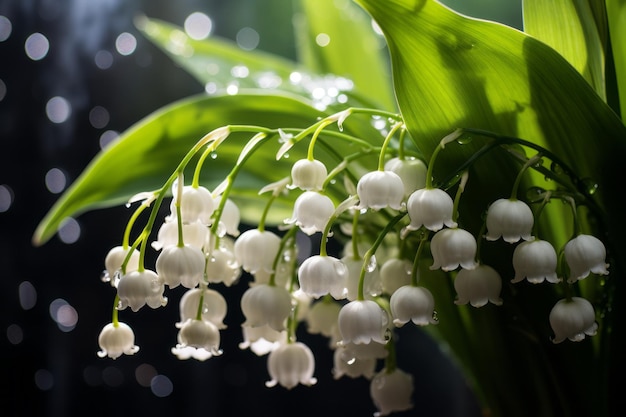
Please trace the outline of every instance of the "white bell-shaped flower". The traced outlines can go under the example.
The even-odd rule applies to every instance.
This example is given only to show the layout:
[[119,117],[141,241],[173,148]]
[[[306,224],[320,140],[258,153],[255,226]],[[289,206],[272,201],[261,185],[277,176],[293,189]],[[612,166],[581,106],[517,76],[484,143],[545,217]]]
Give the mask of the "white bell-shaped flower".
[[299,188],[306,191],[318,191],[322,189],[323,184],[327,177],[327,168],[322,162],[317,160],[301,159],[296,162],[292,167],[291,172],[292,184],[289,188]]
[[521,243],[515,248],[512,261],[515,272],[515,276],[510,282],[515,283],[522,281],[525,277],[531,283],[536,284],[541,283],[545,280],[551,283],[556,283],[560,281],[556,274],[557,260],[557,255],[553,245],[546,241],[535,239],[537,240],[526,241]]
[[[125,248],[121,246],[116,246],[108,252],[105,258],[105,269],[103,277],[104,281],[110,282],[112,286],[116,286],[122,274],[121,266],[132,248]],[[129,272],[137,270],[139,265],[140,254],[138,250],[134,249],[130,256],[125,268],[125,272]]]
[[595,317],[595,312],[592,304],[586,299],[579,297],[573,297],[570,299],[563,299],[558,301],[552,309],[549,316],[550,325],[554,333],[554,337],[552,341],[558,344],[566,339],[577,342],[582,340],[587,336],[594,336],[598,327]]
[[476,240],[472,234],[463,229],[454,227],[441,230],[434,235],[431,241],[431,251],[433,258],[433,265],[429,268],[433,270],[441,268],[444,272],[454,270],[460,266],[465,269],[471,269],[475,268],[477,264],[475,260],[477,245]]
[[404,233],[413,230],[417,230],[423,226],[429,230],[434,231],[438,231],[442,229],[444,225],[448,227],[456,227],[457,223],[453,219],[453,201],[449,194],[442,190],[437,188],[425,188],[417,190],[410,195],[407,202],[407,210],[410,220],[410,224],[404,229]]
[[241,276],[241,266],[238,262],[233,251],[226,247],[220,247],[209,252],[207,256],[205,275],[205,278],[208,283],[222,283],[227,286],[230,286],[237,282]]
[[336,330],[339,313],[341,309],[341,305],[331,299],[322,299],[322,300],[313,304],[306,315],[307,327],[307,331],[312,334],[321,334],[327,337],[332,337]]
[[[184,186],[182,192],[182,197],[180,203],[181,218],[184,223],[191,223],[199,221],[206,225],[211,224],[211,216],[214,210],[214,202],[210,191],[202,186]],[[176,189],[173,192],[174,197],[171,202],[170,209],[172,217],[176,217],[177,210],[175,206],[178,201],[178,194]]]
[[[346,256],[341,259],[347,269],[348,273],[346,279],[347,299],[351,301],[356,300],[358,296],[358,289],[360,276],[364,261],[363,259],[356,259],[352,256]],[[372,296],[379,296],[382,292],[382,286],[379,267],[377,267],[376,258],[373,256],[366,267],[363,288],[365,297]]]
[[157,258],[155,265],[156,271],[162,281],[171,288],[181,285],[187,288],[193,288],[197,286],[203,278],[206,260],[203,251],[196,247],[187,245],[181,246],[174,245],[166,247],[162,250]]
[[379,210],[388,207],[397,210],[403,209],[404,190],[404,186],[400,177],[395,172],[389,171],[372,171],[362,176],[357,183],[357,194],[359,198],[359,203],[358,208],[363,209],[368,208]]
[[285,223],[297,225],[306,235],[313,235],[314,233],[323,231],[335,211],[335,207],[331,199],[327,196],[314,191],[304,191],[296,200],[294,204],[293,218],[285,220]]
[[162,281],[154,271],[147,270],[141,271],[132,271],[122,276],[118,284],[117,291],[120,300],[117,307],[120,311],[129,306],[135,313],[147,303],[152,309],[167,305],[167,298],[163,297],[164,285]]
[[412,262],[406,259],[390,258],[382,264],[380,271],[380,275],[383,292],[389,295],[393,294],[397,289],[405,285],[409,285],[411,282],[411,277],[413,265]]
[[300,384],[308,386],[314,385],[317,381],[313,376],[315,368],[315,360],[312,352],[309,347],[300,342],[285,344],[270,352],[267,362],[267,367],[271,380],[266,382],[266,387],[273,387],[279,384],[287,389],[291,389]]
[[585,278],[591,273],[602,275],[607,275],[609,264],[605,262],[606,254],[606,249],[602,241],[591,235],[581,234],[567,242],[564,248],[564,253],[565,259],[570,269],[570,276],[567,282],[572,283]]
[[[186,291],[181,298],[179,303],[180,321],[175,325],[180,328],[189,319],[196,319],[200,307],[201,319],[212,323],[219,329],[224,329],[226,326],[223,321],[227,313],[227,303],[224,297],[217,291],[207,288],[196,288]],[[202,298],[202,306],[199,305]]]
[[405,196],[408,196],[415,191],[425,187],[426,183],[427,166],[422,160],[414,158],[407,158],[401,159],[396,157],[387,161],[384,167],[385,171],[391,171],[397,174],[402,180],[404,188]]
[[346,298],[346,282],[348,271],[346,267],[341,260],[331,256],[315,255],[304,260],[298,270],[298,277],[300,289],[308,295],[314,298],[318,298],[328,294],[337,300]]
[[220,343],[220,334],[218,328],[210,322],[202,320],[188,319],[180,328],[178,336],[179,343],[171,351],[178,356],[178,350],[190,347],[202,351],[199,356],[202,358],[206,357],[207,353],[213,356],[219,356],[223,352],[219,349]]
[[393,319],[393,322],[396,327],[401,327],[411,320],[415,325],[424,326],[430,324],[437,324],[438,320],[435,318],[434,305],[434,299],[431,292],[427,288],[408,285],[400,288],[391,295],[390,302],[390,307]]
[[277,331],[281,331],[285,329],[285,322],[290,313],[292,308],[291,297],[288,291],[284,288],[263,284],[259,284],[251,287],[242,295],[240,303],[242,312],[247,320],[241,325],[253,327],[261,326],[266,324]]
[[248,348],[258,356],[263,356],[283,345],[287,343],[287,334],[286,330],[278,331],[267,325],[254,327],[242,326],[243,340],[239,345],[239,348],[243,350]]
[[[227,198],[218,223],[218,232],[219,236],[228,235],[235,237],[239,236],[239,229],[241,218],[239,207],[231,199]],[[214,197],[214,207],[217,208],[221,203],[222,196]]]
[[241,234],[235,242],[234,247],[235,258],[245,271],[253,274],[260,270],[271,272],[274,261],[277,256],[280,249],[281,238],[268,230],[262,231],[258,229],[250,229]]
[[339,330],[342,338],[342,344],[350,343],[361,344],[367,344],[371,342],[383,343],[387,343],[387,328],[389,320],[387,313],[375,302],[370,300],[356,300],[348,303],[343,306],[339,314],[338,321]]
[[[165,247],[177,245],[178,243],[178,225],[176,219],[168,216],[165,221],[160,227],[157,234],[157,240],[150,245],[156,250],[160,250]],[[209,228],[205,225],[198,221],[195,222],[183,224],[183,240],[186,245],[193,246],[199,248],[203,248],[209,234]]]
[[362,376],[368,379],[372,378],[375,372],[377,362],[377,358],[369,358],[363,359],[357,358],[352,355],[343,347],[339,347],[334,351],[333,360],[334,365],[332,371],[334,379],[338,379],[344,376],[347,376],[351,378],[357,378]]
[[370,384],[370,394],[375,406],[380,410],[373,415],[376,417],[385,416],[398,411],[410,410],[413,406],[411,397],[414,389],[413,376],[397,368],[390,372],[384,369],[374,376]]
[[118,322],[117,324],[110,323],[104,326],[99,335],[98,341],[101,351],[97,352],[98,356],[102,358],[107,356],[113,359],[117,358],[123,354],[132,355],[138,351],[139,347],[134,344],[135,338],[133,330],[126,324],[122,322]]
[[180,360],[187,360],[191,358],[195,359],[199,361],[204,361],[214,356],[213,354],[205,349],[200,349],[190,346],[186,346],[181,344],[179,336],[178,339],[178,343],[175,347],[171,348],[171,352]]
[[486,226],[487,230],[486,239],[490,241],[494,241],[502,237],[505,242],[514,243],[522,239],[527,241],[532,239],[532,230],[534,222],[534,216],[532,211],[528,205],[524,202],[516,199],[498,199],[489,206],[486,218]]
[[475,269],[471,270],[463,269],[459,271],[454,281],[454,287],[457,293],[457,298],[454,304],[461,305],[469,303],[474,307],[481,307],[490,302],[498,306],[502,305],[502,300],[500,296],[502,285],[502,280],[498,272],[493,268],[487,265],[480,264]]

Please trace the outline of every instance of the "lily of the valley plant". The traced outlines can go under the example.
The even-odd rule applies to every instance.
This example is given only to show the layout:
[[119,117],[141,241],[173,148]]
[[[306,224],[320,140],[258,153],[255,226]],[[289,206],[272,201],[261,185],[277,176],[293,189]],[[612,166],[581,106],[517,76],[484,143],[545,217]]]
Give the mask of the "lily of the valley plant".
[[[135,333],[143,331],[130,312],[148,308],[180,308],[176,344],[170,349],[178,358],[204,360],[221,354],[220,334],[228,308],[240,308],[244,315],[241,345],[267,360],[267,387],[316,384],[316,368],[314,352],[295,334],[299,325],[327,337],[335,353],[334,378],[370,378],[370,397],[382,416],[413,407],[413,379],[396,355],[398,326],[422,326],[450,349],[461,364],[488,416],[607,416],[618,402],[610,394],[617,385],[623,332],[624,219],[619,200],[626,149],[626,129],[622,121],[626,105],[626,4],[622,1],[524,1],[524,33],[500,24],[463,17],[433,0],[357,0],[363,11],[350,2],[299,0],[304,18],[297,24],[299,63],[258,52],[244,52],[223,39],[192,40],[179,28],[143,17],[137,24],[144,34],[199,80],[209,92],[172,104],[139,122],[95,159],[46,217],[34,236],[37,243],[46,242],[65,218],[93,208],[128,202],[130,217],[104,262],[107,279],[116,288],[111,321],[99,332],[100,357],[136,354]],[[238,305],[228,305],[219,288],[234,285],[249,285]],[[299,244],[311,235],[321,235],[320,246],[305,254]],[[180,301],[167,303],[168,289],[181,285],[188,290]],[[328,241],[337,240],[344,250],[331,254]],[[322,47],[314,43],[319,33],[332,39]],[[154,266],[145,261],[148,251],[159,253]]]

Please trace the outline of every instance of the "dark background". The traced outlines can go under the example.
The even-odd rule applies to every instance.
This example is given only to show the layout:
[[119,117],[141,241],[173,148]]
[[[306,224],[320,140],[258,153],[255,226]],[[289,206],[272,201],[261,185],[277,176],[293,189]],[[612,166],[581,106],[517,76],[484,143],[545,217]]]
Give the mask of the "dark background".
[[[100,149],[101,136],[123,131],[141,118],[171,101],[204,91],[201,85],[169,61],[159,50],[142,38],[133,25],[133,17],[143,14],[181,25],[191,12],[200,11],[213,18],[213,34],[234,39],[238,29],[249,25],[261,34],[259,48],[289,57],[294,55],[289,2],[266,1],[70,0],[0,0],[0,14],[12,23],[9,37],[0,40],[0,333],[0,373],[4,387],[0,392],[1,416],[115,416],[162,415],[198,416],[291,415],[309,416],[371,415],[375,410],[369,395],[368,380],[332,379],[332,353],[321,336],[299,335],[315,351],[317,385],[310,388],[299,386],[289,392],[282,387],[266,388],[263,383],[269,379],[264,359],[236,347],[241,340],[238,298],[246,288],[245,281],[232,288],[219,288],[229,301],[228,329],[222,331],[223,356],[203,362],[177,360],[169,351],[176,342],[177,303],[183,289],[167,290],[170,304],[163,309],[120,312],[121,319],[133,327],[140,350],[135,356],[123,356],[116,360],[97,358],[97,335],[110,319],[114,290],[100,280],[104,257],[110,247],[119,244],[129,212],[122,207],[90,212],[75,220],[81,234],[52,240],[41,247],[33,247],[30,239],[38,223],[60,195],[64,179],[68,186]],[[408,326],[400,331],[399,366],[415,376],[414,409],[405,415],[436,416],[478,416],[478,409],[456,366],[418,329]],[[43,33],[51,44],[45,58],[35,61],[26,56],[24,44],[30,34]],[[54,96],[64,97],[72,108],[67,121],[53,124],[46,115],[46,104]],[[115,38],[124,31],[135,35],[138,44],[134,53],[125,57],[115,51]],[[78,315],[75,326],[65,327],[54,320],[58,305]],[[109,52],[113,64],[104,70],[96,65],[95,56],[100,50]],[[89,121],[94,108],[106,110],[104,119]],[[45,183],[56,174],[60,182]]]

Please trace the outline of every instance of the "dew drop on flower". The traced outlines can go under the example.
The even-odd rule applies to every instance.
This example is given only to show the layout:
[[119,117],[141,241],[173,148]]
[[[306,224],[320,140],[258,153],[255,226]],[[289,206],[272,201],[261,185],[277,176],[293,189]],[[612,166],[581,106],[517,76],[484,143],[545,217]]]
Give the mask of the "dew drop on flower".
[[463,145],[469,144],[473,141],[473,137],[471,136],[460,136],[456,141],[458,144]]
[[217,157],[217,152],[211,152],[210,154],[210,158],[212,159],[216,159]]
[[367,265],[366,266],[366,271],[368,272],[372,272],[376,269],[377,265],[377,261],[375,256],[371,256],[368,261]]
[[100,276],[100,280],[105,283],[107,283],[111,281],[111,278],[107,270],[103,270]]

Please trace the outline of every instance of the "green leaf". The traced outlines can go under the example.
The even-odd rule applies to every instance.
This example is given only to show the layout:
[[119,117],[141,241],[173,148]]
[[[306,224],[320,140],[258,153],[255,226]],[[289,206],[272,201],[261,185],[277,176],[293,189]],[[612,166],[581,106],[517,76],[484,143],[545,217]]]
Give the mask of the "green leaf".
[[280,89],[299,93],[304,93],[304,89],[296,84],[288,82],[291,73],[298,70],[298,65],[293,61],[268,53],[256,50],[252,51],[243,50],[234,42],[223,38],[211,37],[201,40],[196,40],[188,36],[182,28],[163,21],[143,17],[138,20],[137,27],[151,41],[158,46],[179,65],[197,79],[201,84],[206,85],[212,83],[208,88],[215,88],[219,93],[231,85],[235,85],[241,88],[266,88],[270,90]]
[[626,0],[607,0],[606,4],[613,58],[615,65],[615,75],[617,79],[618,98],[622,119],[626,121]]
[[606,100],[605,83],[605,62],[604,45],[591,8],[587,0],[554,0],[550,1],[538,0],[524,0],[523,4],[524,32],[535,37],[558,51],[586,79],[600,97]]
[[370,17],[348,0],[301,0],[301,11],[294,18],[298,57],[299,61],[312,71],[323,74],[329,73],[348,78],[353,81],[356,92],[367,99],[369,106],[392,111],[396,107],[394,101],[383,38],[374,32]]
[[[205,95],[196,96],[171,104],[140,121],[123,134],[116,142],[103,150],[56,203],[39,225],[33,238],[34,244],[41,245],[51,237],[66,218],[93,209],[122,204],[137,192],[158,190],[174,171],[179,162],[198,140],[213,129],[226,125],[256,125],[272,128],[305,128],[314,123],[318,117],[328,115],[315,109],[308,103],[292,96],[250,91],[244,94],[209,97]],[[288,162],[276,161],[275,156],[280,144],[277,137],[275,146],[264,146],[256,151],[237,178],[232,196],[235,201],[241,202],[242,220],[251,222],[257,220],[266,202],[256,194],[263,186],[289,175],[292,162],[306,156],[306,144],[302,143],[290,149]],[[216,158],[206,162],[201,177],[202,184],[210,189],[218,185],[236,164],[242,150],[254,134],[230,135],[217,149]],[[293,196],[287,196],[273,206],[267,222],[275,224],[291,216]],[[372,127],[346,123],[346,131],[362,136],[375,132]],[[332,143],[333,152],[340,155],[354,152],[349,144],[339,141]],[[324,145],[316,148],[316,158],[327,160],[335,155],[324,151]]]
[[[556,51],[533,37],[503,25],[462,16],[432,0],[357,0],[375,19],[385,34],[390,50],[395,89],[399,107],[413,140],[426,156],[430,156],[442,138],[456,128],[474,128],[525,139],[554,153],[582,180],[572,182],[581,194],[589,196],[588,183],[598,185],[598,191],[587,200],[590,210],[583,220],[592,233],[602,237],[612,253],[611,274],[619,278],[625,269],[619,254],[626,253],[622,231],[626,227],[618,194],[626,152],[626,129],[621,121],[578,72]],[[562,293],[558,287],[543,287],[530,292],[519,286],[509,288],[504,286],[505,305],[489,319],[500,325],[477,328],[462,338],[450,336],[453,351],[470,349],[485,357],[464,364],[479,381],[477,388],[483,393],[494,415],[520,416],[587,415],[606,408],[606,360],[620,356],[607,354],[611,334],[622,326],[620,316],[604,314],[600,326],[604,333],[594,346],[589,343],[558,350],[558,356],[549,340],[550,332],[546,316]],[[508,195],[520,165],[505,151],[494,149],[471,166],[469,181],[461,199],[459,223],[476,234],[480,229],[484,212],[492,201]],[[452,174],[491,140],[474,133],[464,144],[451,143],[441,152],[433,175],[440,180]],[[540,238],[548,240],[559,250],[572,233],[571,214],[564,205],[554,203],[542,213],[538,233]],[[588,286],[596,288],[594,302],[602,311],[613,311],[605,295],[624,288],[612,278],[601,290],[597,280],[577,287],[585,296]],[[511,252],[483,249],[486,262],[500,271],[505,282],[511,272]],[[548,189],[559,188],[539,175],[526,176],[525,186],[539,185]],[[461,328],[442,319],[439,325],[442,335],[456,335]],[[526,358],[530,355],[537,359],[538,363],[512,362],[510,358]],[[527,391],[528,387],[537,387],[537,380],[546,381],[545,389]],[[506,394],[511,391],[527,393],[508,399]],[[503,346],[499,349],[488,349],[484,344]],[[590,359],[580,365],[582,354]]]

